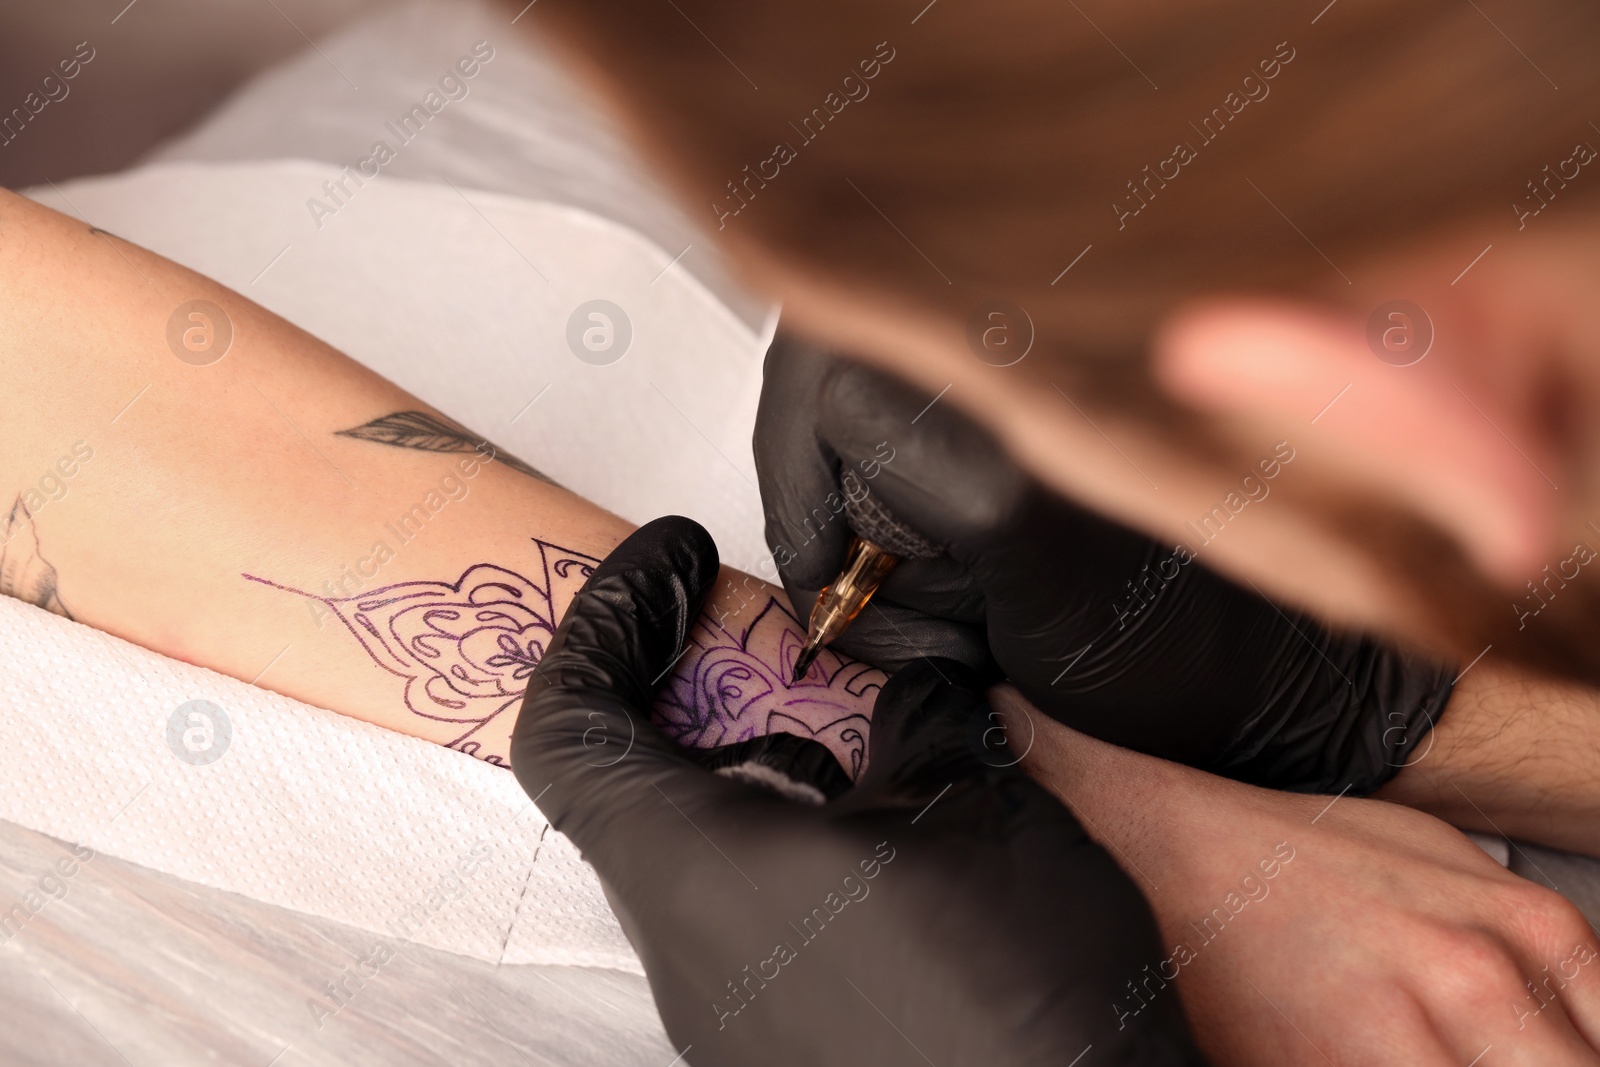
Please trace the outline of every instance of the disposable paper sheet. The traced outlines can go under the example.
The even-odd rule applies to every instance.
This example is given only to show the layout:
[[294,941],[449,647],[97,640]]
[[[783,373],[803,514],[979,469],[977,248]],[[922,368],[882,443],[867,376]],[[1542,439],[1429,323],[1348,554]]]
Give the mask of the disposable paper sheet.
[[[639,522],[669,511],[692,515],[709,526],[730,562],[753,569],[765,556],[749,443],[764,343],[660,249],[621,227],[569,207],[386,177],[367,186],[331,224],[316,230],[303,203],[328,172],[322,164],[281,162],[258,164],[169,164],[40,192],[38,199],[222,281],[367,364],[587,497]],[[0,597],[0,817],[209,886],[357,926],[392,944],[406,940],[497,962],[571,964],[641,971],[590,870],[503,769],[153,653],[21,602]],[[597,298],[626,309],[634,337],[624,357],[603,365],[578,358],[566,338],[572,311]],[[184,757],[171,735],[209,727],[181,712],[195,700],[226,717],[227,748],[210,763]]]
[[[496,962],[601,966],[643,973],[602,896],[597,879],[506,772],[434,745],[307,705],[156,654],[11,598],[0,598],[0,707],[2,715],[0,818],[212,887],[366,929],[395,949],[409,941]],[[170,744],[172,716],[197,699],[222,712],[178,723],[210,734]],[[194,761],[211,744],[223,749],[211,763]]]

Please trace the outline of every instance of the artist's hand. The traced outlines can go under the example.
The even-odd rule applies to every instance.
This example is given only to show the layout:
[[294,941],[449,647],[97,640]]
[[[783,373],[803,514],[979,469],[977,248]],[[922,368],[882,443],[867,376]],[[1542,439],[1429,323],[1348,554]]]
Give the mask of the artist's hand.
[[837,647],[891,671],[924,655],[947,656],[1001,671],[1043,711],[1096,737],[1257,783],[1291,789],[1369,792],[1392,775],[1433,724],[1449,697],[1453,670],[1394,651],[1367,638],[1332,633],[1304,613],[1281,608],[1209,570],[1190,554],[1098,517],[1050,493],[1021,473],[993,440],[949,406],[895,379],[780,337],[769,353],[754,446],[769,540],[785,586],[802,618],[841,563],[850,532],[842,510],[846,492],[870,491],[902,521],[947,550],[939,560],[903,560]]
[[570,607],[530,685],[513,738],[513,767],[521,784],[594,866],[644,964],[669,1035],[694,1065],[950,1065],[1082,1067],[1199,1064],[1173,998],[1120,1029],[1110,1004],[1159,948],[1149,911],[1132,884],[1055,799],[982,740],[989,722],[972,674],[950,660],[909,669],[890,681],[877,704],[868,767],[859,783],[831,801],[804,783],[815,804],[786,799],[750,782],[776,782],[795,792],[785,773],[825,752],[815,742],[781,735],[720,754],[714,774],[650,726],[652,684],[672,662],[717,572],[716,548],[702,528],[684,518],[648,523],[602,562]]
[[1035,714],[1030,728],[1023,708],[1001,698],[1012,734],[1037,732],[1025,765],[1073,808],[1147,893],[1163,932],[1163,951],[1117,1004],[1131,1021],[1178,993],[1205,1052],[1217,1062],[1244,1067],[1467,1067],[1600,1065],[1600,941],[1578,911],[1561,896],[1507,872],[1454,829],[1423,813],[1374,800],[1294,795],[1261,790],[1101,743]]

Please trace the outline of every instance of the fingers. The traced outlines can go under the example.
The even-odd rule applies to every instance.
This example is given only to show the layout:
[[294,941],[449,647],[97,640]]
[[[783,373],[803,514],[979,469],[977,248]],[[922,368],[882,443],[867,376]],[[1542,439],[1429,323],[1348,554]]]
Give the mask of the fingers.
[[[885,428],[875,422],[864,431],[872,441],[858,454],[842,459],[819,429],[823,385],[842,364],[823,351],[780,334],[769,350],[754,446],[759,485],[765,511],[765,533],[789,599],[803,622],[822,588],[837,578],[852,532],[846,510],[847,500],[870,488],[887,468],[881,460],[895,451],[874,434]],[[947,558],[903,560],[874,598],[874,602],[836,645],[838,650],[892,672],[918,656],[943,656],[976,665],[988,663],[987,647],[981,630],[982,602],[964,568]],[[849,495],[839,480],[846,474],[851,479]],[[910,415],[901,420],[900,430],[912,424]]]
[[868,767],[847,802],[864,806],[925,808],[915,821],[932,830],[949,820],[986,827],[987,833],[1003,837],[1005,824],[1070,825],[1072,839],[1082,837],[1068,811],[1017,768],[1018,758],[1009,752],[1004,727],[986,699],[987,678],[975,670],[949,660],[921,659],[904,668],[886,683],[875,706]]
[[1580,947],[1575,946],[1555,965],[1563,975],[1568,974],[1576,967],[1580,973],[1568,979],[1560,994],[1567,1017],[1587,1048],[1600,1054],[1600,952],[1591,927]]
[[899,794],[908,804],[954,783],[982,775],[983,765],[978,759],[983,739],[985,702],[982,678],[969,668],[953,661],[918,660],[888,679],[875,704],[868,766],[859,783],[858,793],[881,801],[886,793]]
[[1500,907],[1509,933],[1511,985],[1515,990],[1504,1021],[1517,1023],[1503,1044],[1507,1063],[1600,1064],[1600,938],[1583,915],[1566,897],[1535,883],[1508,875],[1508,886],[1500,893]]
[[[891,674],[926,658],[952,659],[980,671],[993,671],[987,640],[981,624],[958,621],[929,608],[926,598],[919,596],[916,586],[903,584],[892,588],[905,591],[905,603],[890,595],[891,586],[887,582],[847,630],[830,647],[843,654],[864,660]],[[817,597],[813,593],[798,603],[807,610]],[[903,561],[900,567],[906,567],[929,561]],[[890,581],[900,576],[892,572]]]
[[1480,906],[1466,909],[1453,897],[1451,909],[1462,913],[1430,929],[1426,919],[1421,928],[1432,947],[1414,973],[1414,995],[1424,1005],[1433,1028],[1459,1064],[1476,1063],[1481,1067],[1596,1067],[1600,1062],[1596,1037],[1600,1014],[1600,946],[1586,919],[1561,895],[1496,868],[1485,880],[1484,890],[1466,897]]
[[1457,1064],[1475,1063],[1479,1067],[1595,1067],[1600,1064],[1600,1055],[1574,1024],[1569,1003],[1535,983],[1531,989],[1518,967],[1506,963],[1501,955],[1501,965],[1484,966],[1472,978],[1474,988],[1458,993],[1448,987],[1432,989],[1430,998],[1437,1007],[1444,1000],[1448,1005],[1435,1008],[1434,1028]]
[[845,464],[869,464],[871,489],[900,520],[941,545],[1005,524],[1018,506],[1030,481],[989,434],[943,401],[894,378],[863,366],[841,362],[831,369],[822,384],[817,417],[818,432]]
[[1028,1034],[1056,1056],[985,1057],[953,1048],[948,1052],[961,1062],[1070,1062],[1092,1046],[1101,1063],[1198,1064],[1201,1058],[1191,1051],[1174,994],[1147,1008],[1120,1008],[1141,970],[1162,957],[1158,927],[1140,890],[1062,804],[1015,766],[978,674],[950,661],[920,661],[887,682],[875,710],[871,760],[858,788],[833,807],[837,817],[848,818],[852,805],[902,812],[891,820],[908,869],[926,871],[922,917],[937,915],[939,952],[975,974],[1005,974],[1013,995],[994,1017],[996,1030]]
[[808,610],[811,602],[800,593],[812,596],[836,576],[851,534],[843,515],[844,500],[839,491],[839,459],[817,432],[817,406],[822,380],[835,361],[825,352],[779,333],[767,355],[754,444],[757,476],[765,514],[767,543],[773,552],[785,585],[799,610]]
[[718,552],[705,529],[687,518],[668,517],[651,522],[623,541],[594,571],[569,608],[531,680],[512,736],[512,764],[519,781],[556,828],[572,837],[586,855],[625,836],[604,833],[602,827],[628,822],[630,811],[665,808],[657,791],[669,778],[708,788],[727,785],[702,772],[648,722],[652,691],[675,660],[718,572]]

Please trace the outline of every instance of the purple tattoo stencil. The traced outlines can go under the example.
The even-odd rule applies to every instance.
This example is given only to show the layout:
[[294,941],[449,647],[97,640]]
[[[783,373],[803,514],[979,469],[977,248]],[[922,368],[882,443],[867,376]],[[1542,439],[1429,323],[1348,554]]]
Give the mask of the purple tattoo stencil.
[[[797,619],[775,599],[771,597],[743,634],[734,634],[704,615],[689,636],[690,650],[681,658],[657,697],[654,719],[665,733],[689,747],[712,748],[780,731],[811,738],[827,746],[854,780],[864,766],[870,718],[865,713],[886,676],[875,668],[824,649],[799,683],[789,684],[805,635]],[[751,647],[772,651],[777,663],[750,651]]]
[[[398,583],[349,597],[324,597],[246,573],[243,578],[322,602],[358,641],[376,665],[404,680],[403,700],[410,711],[421,717],[465,728],[446,745],[501,767],[507,764],[501,754],[483,753],[478,733],[508,710],[515,714],[535,666],[543,656],[557,625],[556,605],[569,603],[600,560],[536,539],[541,568],[532,578],[483,562],[468,568],[455,582],[415,581]],[[703,615],[657,698],[653,718],[665,733],[686,746],[706,749],[778,731],[816,739],[829,747],[854,778],[864,765],[869,717],[865,712],[885,676],[875,669],[825,650],[799,684],[787,684],[804,637],[797,620],[771,597],[752,623],[737,634]]]
[[[534,539],[543,567],[535,580],[486,562],[469,567],[456,582],[416,581],[394,584],[348,598],[318,596],[245,573],[244,578],[322,601],[357,639],[375,664],[405,680],[404,701],[410,712],[425,718],[468,727],[446,745],[478,757],[482,746],[473,736],[507,710],[519,705],[529,677],[555,631],[555,602],[571,600],[599,560]],[[479,757],[497,765],[506,765],[502,756],[491,754]]]

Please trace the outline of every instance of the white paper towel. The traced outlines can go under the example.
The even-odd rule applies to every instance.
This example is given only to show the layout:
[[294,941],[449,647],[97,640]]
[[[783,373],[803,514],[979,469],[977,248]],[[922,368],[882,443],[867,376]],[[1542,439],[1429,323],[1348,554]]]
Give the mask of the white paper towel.
[[[329,712],[154,653],[11,598],[0,598],[0,682],[1,818],[193,881],[369,930],[396,949],[407,940],[495,962],[575,964],[641,971],[592,874],[506,772],[441,747]],[[177,752],[169,743],[169,722],[180,707],[198,699],[220,709],[227,725]],[[195,763],[192,750],[220,747],[215,762]]]
[[[323,230],[311,226],[304,201],[330,171],[321,164],[156,165],[122,176],[68,183],[37,198],[227,283],[396,381],[577,491],[636,521],[675,510],[705,521],[731,561],[751,568],[765,555],[749,443],[764,343],[663,252],[630,231],[570,208],[384,177],[370,184]],[[14,600],[0,599],[0,817],[196,882],[357,926],[394,946],[401,938],[495,962],[591,965],[641,971],[589,869],[502,769],[149,652]],[[633,347],[616,363],[596,367],[577,358],[566,344],[566,321],[577,304],[597,296],[626,308],[634,326]],[[194,699],[222,708],[232,732],[227,750],[212,764],[186,762],[168,744],[169,719]]]

